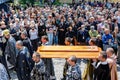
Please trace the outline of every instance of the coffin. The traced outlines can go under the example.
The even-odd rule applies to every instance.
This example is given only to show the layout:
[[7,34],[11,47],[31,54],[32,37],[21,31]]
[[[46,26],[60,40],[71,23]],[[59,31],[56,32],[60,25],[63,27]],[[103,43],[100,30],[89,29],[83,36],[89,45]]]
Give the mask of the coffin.
[[99,47],[95,46],[42,46],[38,48],[37,52],[40,53],[41,57],[44,58],[67,58],[73,55],[74,55],[78,58],[98,58],[99,54],[101,51],[101,49]]

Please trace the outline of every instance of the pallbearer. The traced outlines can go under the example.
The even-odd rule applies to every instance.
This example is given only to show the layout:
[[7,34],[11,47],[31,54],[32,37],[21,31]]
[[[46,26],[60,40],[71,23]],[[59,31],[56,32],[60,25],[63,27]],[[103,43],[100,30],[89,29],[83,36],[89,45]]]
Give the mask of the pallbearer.
[[21,35],[20,35],[23,42],[23,46],[27,47],[30,53],[30,54],[32,58],[33,51],[33,47],[31,42],[28,36],[26,35],[28,35],[26,31],[21,32]]
[[[50,75],[50,78],[53,80],[55,79],[55,75],[54,70],[53,62],[51,58],[44,58],[43,60],[45,64],[46,69]],[[45,46],[49,46],[48,38],[45,34],[45,36],[42,36],[41,41],[42,44],[40,45]]]
[[31,73],[31,80],[49,80],[49,78],[47,77],[49,77],[46,72],[45,65],[42,59],[41,58],[39,53],[35,52],[32,57],[33,61],[35,61],[35,64],[33,69]]
[[70,65],[67,71],[66,78],[66,80],[82,80],[81,77],[81,72],[80,67],[77,63],[77,60],[76,56],[72,56],[70,57],[69,57],[67,61],[69,64]]
[[[93,71],[94,69],[91,63],[92,63],[92,60],[90,58],[88,61],[85,69],[82,77],[83,79],[81,80],[93,80]],[[95,46],[95,40],[94,39],[90,39],[89,42],[90,47],[91,46]]]
[[98,57],[99,61],[96,65],[96,61],[94,58],[94,62],[93,65],[95,69],[94,70],[94,76],[93,80],[111,80],[110,76],[110,72],[109,65],[107,61],[107,55],[105,51],[102,51],[100,54],[99,59]]
[[[66,80],[66,73],[68,69],[69,64],[68,64],[66,60],[63,71],[63,80]],[[72,41],[70,37],[66,37],[65,40],[65,44],[66,46],[70,46],[71,45],[72,47],[72,44],[73,46]]]
[[16,43],[16,47],[18,50],[19,51],[16,59],[17,60],[16,63],[16,69],[17,75],[19,80],[30,80],[30,74],[32,67],[31,69],[32,65],[30,64],[32,64],[30,60],[30,54],[27,49],[27,48],[23,46],[23,42],[21,41],[17,41]]

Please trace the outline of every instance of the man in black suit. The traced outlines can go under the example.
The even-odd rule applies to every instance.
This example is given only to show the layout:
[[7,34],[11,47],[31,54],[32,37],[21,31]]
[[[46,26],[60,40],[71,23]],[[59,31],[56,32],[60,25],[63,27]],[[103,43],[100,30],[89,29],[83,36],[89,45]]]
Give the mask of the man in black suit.
[[29,52],[27,48],[23,46],[23,42],[21,41],[17,41],[16,43],[16,47],[18,50],[18,54],[16,60],[16,69],[17,75],[19,80],[30,80],[30,73],[32,69],[31,64],[30,58],[31,60],[32,58],[30,56]]
[[20,33],[22,34],[20,35],[23,42],[23,46],[27,47],[30,53],[30,54],[32,58],[33,51],[33,47],[30,40],[27,36],[27,33],[28,32],[24,31]]

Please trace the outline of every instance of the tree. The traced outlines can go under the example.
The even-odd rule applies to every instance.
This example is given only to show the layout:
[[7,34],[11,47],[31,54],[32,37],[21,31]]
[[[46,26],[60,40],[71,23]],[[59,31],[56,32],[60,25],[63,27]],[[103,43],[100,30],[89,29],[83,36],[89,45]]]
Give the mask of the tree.
[[23,3],[21,4],[25,4],[29,3],[33,5],[34,4],[34,0],[19,0],[20,4]]

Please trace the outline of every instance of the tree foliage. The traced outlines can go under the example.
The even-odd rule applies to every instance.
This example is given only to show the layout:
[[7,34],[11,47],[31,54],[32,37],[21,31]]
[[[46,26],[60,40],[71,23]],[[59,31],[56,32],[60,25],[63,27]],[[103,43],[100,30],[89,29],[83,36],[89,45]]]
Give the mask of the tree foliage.
[[21,4],[25,4],[28,3],[33,4],[34,2],[34,0],[19,0],[20,5]]
[[[30,4],[34,4],[36,2],[34,1],[39,2],[41,0],[19,0],[19,4],[28,4],[26,3]],[[55,4],[59,4],[59,0],[55,0]],[[44,0],[43,0],[43,2],[44,4]]]

